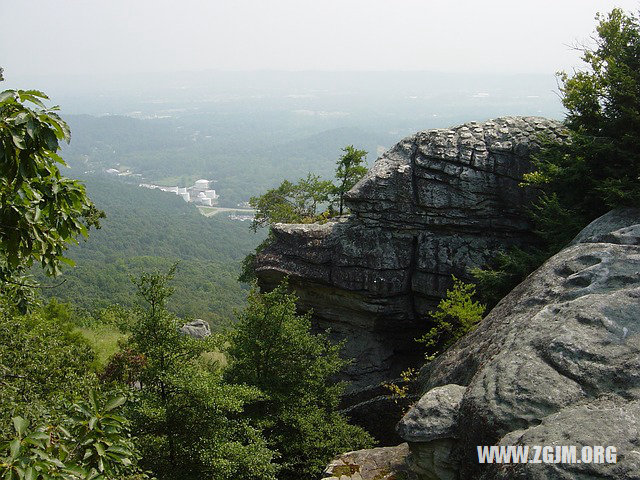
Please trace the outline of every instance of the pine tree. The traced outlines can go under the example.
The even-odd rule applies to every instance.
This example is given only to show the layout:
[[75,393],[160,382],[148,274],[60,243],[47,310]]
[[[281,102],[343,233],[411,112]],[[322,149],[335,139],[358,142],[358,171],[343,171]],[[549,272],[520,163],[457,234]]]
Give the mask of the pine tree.
[[335,187],[334,192],[337,198],[339,215],[342,215],[344,210],[344,195],[367,173],[367,168],[364,164],[367,152],[363,150],[355,149],[352,144],[342,149],[344,153],[337,162],[337,167],[335,176],[338,183]]
[[250,294],[247,305],[231,335],[228,352],[230,364],[225,375],[230,381],[257,387],[265,396],[249,410],[255,422],[263,429],[270,446],[279,452],[280,480],[307,478],[315,478],[330,459],[338,453],[370,446],[371,437],[360,428],[349,424],[336,410],[345,385],[332,380],[348,362],[339,357],[341,345],[332,345],[325,334],[312,334],[310,314],[298,315],[296,311],[296,296],[289,292],[285,281],[271,292],[261,294],[255,288]]
[[175,272],[175,265],[167,274],[157,273],[145,274],[134,280],[139,294],[149,308],[140,313],[124,350],[140,355],[143,360],[134,390],[137,398],[131,413],[135,433],[139,436],[142,455],[141,465],[155,474],[160,479],[197,479],[208,478],[224,480],[246,479],[251,480],[275,480],[276,466],[272,463],[273,453],[267,447],[258,429],[251,426],[241,417],[245,404],[256,400],[261,394],[252,386],[224,384],[219,366],[202,361],[202,354],[215,348],[213,342],[194,338],[180,332],[181,322],[166,310],[166,301],[173,292],[170,282]]

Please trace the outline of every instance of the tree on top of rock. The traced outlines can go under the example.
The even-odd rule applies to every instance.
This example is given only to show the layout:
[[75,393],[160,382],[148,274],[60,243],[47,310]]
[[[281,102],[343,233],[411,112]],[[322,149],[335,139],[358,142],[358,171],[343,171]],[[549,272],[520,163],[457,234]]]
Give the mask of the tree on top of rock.
[[353,144],[342,149],[344,153],[337,162],[336,177],[338,184],[335,188],[334,192],[337,198],[338,208],[338,214],[342,216],[344,208],[344,196],[358,181],[362,179],[367,172],[367,168],[364,162],[368,152],[354,148]]
[[570,141],[558,142],[547,141],[534,159],[535,171],[525,175],[523,184],[539,189],[540,195],[530,210],[534,230],[539,240],[538,247],[525,250],[514,248],[510,252],[498,254],[493,269],[472,271],[478,282],[478,291],[488,303],[494,304],[547,259],[559,251],[584,227],[591,221],[616,207],[640,207],[640,24],[637,17],[616,8],[607,15],[598,15],[594,47],[581,47],[582,57],[588,68],[569,74],[563,71],[558,75],[561,85],[562,102],[568,112],[565,121]]

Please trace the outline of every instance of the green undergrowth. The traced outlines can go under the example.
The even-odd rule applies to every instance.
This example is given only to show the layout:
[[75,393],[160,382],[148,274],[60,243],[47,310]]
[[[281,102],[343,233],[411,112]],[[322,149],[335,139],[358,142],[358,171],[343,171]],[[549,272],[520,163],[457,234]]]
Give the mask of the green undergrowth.
[[127,336],[115,327],[108,325],[96,325],[91,327],[78,327],[77,330],[89,344],[95,354],[95,365],[98,370],[104,368],[110,357],[120,350],[119,342]]

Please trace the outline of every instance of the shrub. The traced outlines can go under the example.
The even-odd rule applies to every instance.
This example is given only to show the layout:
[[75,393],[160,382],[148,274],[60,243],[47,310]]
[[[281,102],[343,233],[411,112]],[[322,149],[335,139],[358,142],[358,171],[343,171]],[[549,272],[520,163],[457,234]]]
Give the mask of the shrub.
[[425,357],[431,360],[467,333],[474,329],[482,318],[486,307],[473,299],[476,292],[475,285],[463,282],[452,275],[453,283],[452,288],[448,290],[445,298],[440,301],[436,310],[430,313],[430,317],[435,324],[427,333],[417,340],[420,343],[424,344],[427,350]]
[[15,309],[9,308],[0,312],[0,437],[8,435],[13,429],[9,419],[18,416],[34,419],[39,419],[46,415],[53,420],[64,414],[67,405],[74,401],[91,387],[96,385],[95,375],[90,371],[95,357],[88,343],[75,331],[73,326],[50,312],[37,311],[26,315],[19,315]]
[[136,465],[138,455],[129,432],[127,420],[119,415],[118,411],[125,402],[125,397],[119,396],[103,399],[93,390],[88,401],[78,402],[71,407],[72,415],[65,415],[58,424],[43,424],[31,429],[29,422],[21,417],[14,417],[12,421],[15,433],[11,440],[0,446],[0,472],[0,477],[9,480],[45,480],[54,479],[77,480],[109,480],[140,479],[148,477],[140,473]]
[[244,384],[257,388],[263,395],[247,408],[253,422],[263,430],[268,442],[281,455],[277,460],[281,468],[278,479],[283,480],[305,478],[316,478],[330,459],[339,453],[370,446],[373,440],[363,429],[349,424],[336,410],[345,384],[335,382],[334,378],[348,362],[339,357],[341,346],[332,344],[325,334],[312,334],[310,314],[298,315],[296,311],[296,296],[288,291],[286,279],[270,293],[259,293],[255,287],[249,296],[248,304],[230,335],[228,351],[229,366],[224,376],[231,382]]

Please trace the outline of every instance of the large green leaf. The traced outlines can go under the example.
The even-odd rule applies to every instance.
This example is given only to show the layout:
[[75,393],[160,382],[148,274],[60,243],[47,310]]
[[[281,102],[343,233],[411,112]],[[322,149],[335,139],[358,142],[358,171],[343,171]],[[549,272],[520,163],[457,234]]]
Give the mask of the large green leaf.
[[28,428],[29,424],[28,420],[25,419],[21,417],[15,417],[12,419],[15,431],[17,432],[20,437],[24,436]]
[[10,458],[11,460],[15,460],[18,456],[21,448],[21,444],[20,439],[14,439],[14,440],[10,442]]
[[109,412],[123,405],[126,401],[126,397],[120,396],[110,399],[104,409],[105,412]]

